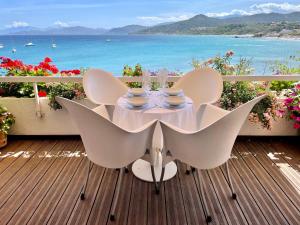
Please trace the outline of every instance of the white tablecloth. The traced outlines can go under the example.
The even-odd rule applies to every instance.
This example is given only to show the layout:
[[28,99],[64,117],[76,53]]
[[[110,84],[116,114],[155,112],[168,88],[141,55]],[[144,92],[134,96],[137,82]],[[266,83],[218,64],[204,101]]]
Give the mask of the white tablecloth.
[[[137,129],[147,123],[155,119],[169,123],[178,127],[185,130],[194,130],[196,125],[194,120],[195,116],[195,111],[192,100],[186,96],[186,103],[184,107],[178,108],[167,108],[164,103],[164,99],[165,97],[158,92],[151,92],[149,99],[148,107],[141,109],[134,109],[127,105],[127,97],[123,96],[118,99],[113,115],[113,122],[121,127],[126,129],[131,130]],[[155,148],[162,148],[162,135],[160,127],[157,127],[154,133],[153,144]]]
[[159,94],[159,92],[151,92],[149,99],[148,107],[141,109],[134,109],[127,104],[127,98],[124,96],[118,99],[113,115],[113,122],[122,127],[130,130],[134,130],[155,119],[163,121],[179,127],[186,130],[194,129],[195,124],[194,119],[195,114],[192,100],[186,96],[186,103],[184,107],[176,108],[167,108],[164,103],[164,96]]

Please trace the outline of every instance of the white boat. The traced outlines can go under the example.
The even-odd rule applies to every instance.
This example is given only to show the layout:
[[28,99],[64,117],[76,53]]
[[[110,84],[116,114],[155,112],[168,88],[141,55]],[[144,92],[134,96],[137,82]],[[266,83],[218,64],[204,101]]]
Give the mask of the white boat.
[[2,44],[0,44],[0,49],[4,48],[4,45]]
[[57,46],[54,42],[52,45],[52,48],[56,48]]
[[16,48],[13,48],[12,51],[12,53],[15,53],[17,51]]
[[36,45],[31,42],[30,42],[26,44],[25,43],[25,47],[29,47],[34,46]]
[[106,42],[111,42],[111,39],[106,39]]

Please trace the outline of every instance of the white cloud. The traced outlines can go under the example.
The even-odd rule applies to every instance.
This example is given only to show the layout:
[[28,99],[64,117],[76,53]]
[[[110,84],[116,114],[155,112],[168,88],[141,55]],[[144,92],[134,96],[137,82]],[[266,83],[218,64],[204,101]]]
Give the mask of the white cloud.
[[184,20],[186,20],[190,18],[195,15],[187,14],[183,14],[185,15],[171,16],[143,16],[137,17],[137,19],[142,20],[148,22],[164,23],[165,22],[174,22]]
[[69,27],[70,25],[68,23],[60,21],[56,21],[55,23],[54,21],[54,25],[61,27]]
[[248,12],[244,10],[235,9],[229,12],[212,13],[210,13],[204,14],[209,17],[223,17],[235,15],[241,15],[243,16],[248,15],[252,15],[252,13],[250,12]]
[[248,10],[235,9],[228,12],[210,13],[204,14],[210,17],[223,17],[237,15],[243,15],[241,16],[248,15],[252,15],[260,13],[269,13],[273,12],[286,13],[300,11],[300,4],[280,3],[264,3],[260,4],[255,4],[251,6]]
[[296,5],[297,4],[291,4],[286,2],[284,3],[271,3],[255,4],[250,7],[251,10],[264,12],[265,13],[269,13],[274,11],[289,12],[300,11],[300,4]]
[[26,22],[20,21],[13,21],[15,22],[11,22],[13,23],[5,26],[8,28],[16,28],[23,27],[27,27],[30,25]]

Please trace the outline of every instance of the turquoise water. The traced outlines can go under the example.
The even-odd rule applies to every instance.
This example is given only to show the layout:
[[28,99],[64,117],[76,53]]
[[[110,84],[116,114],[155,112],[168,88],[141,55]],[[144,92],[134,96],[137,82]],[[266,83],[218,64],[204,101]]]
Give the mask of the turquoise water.
[[[192,69],[191,63],[192,59],[205,60],[218,54],[222,54],[231,48],[235,53],[234,62],[238,61],[239,57],[246,57],[251,59],[256,74],[265,74],[270,73],[270,66],[274,61],[279,60],[283,61],[288,59],[291,55],[300,55],[300,41],[290,40],[266,39],[240,38],[236,38],[225,36],[165,36],[161,35],[149,36],[133,36],[128,36],[0,36],[0,44],[4,44],[4,48],[0,49],[0,55],[23,60],[27,63],[37,63],[42,59],[47,56],[51,57],[59,69],[73,69],[82,67],[89,68],[93,67],[102,69],[113,72],[117,76],[121,74],[122,69],[125,64],[132,65],[139,63],[145,68],[155,70],[161,68],[166,68],[173,71],[178,70],[182,72],[188,71]],[[37,46],[31,47],[24,47],[24,43],[32,42]],[[57,48],[54,49],[51,47],[52,43],[56,43]],[[12,48],[17,48],[15,55],[11,52]]]

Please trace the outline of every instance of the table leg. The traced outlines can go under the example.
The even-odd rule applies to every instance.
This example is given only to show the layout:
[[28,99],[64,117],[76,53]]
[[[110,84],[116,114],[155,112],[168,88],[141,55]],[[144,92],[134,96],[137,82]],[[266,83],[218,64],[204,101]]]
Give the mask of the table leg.
[[[151,168],[150,163],[142,159],[138,159],[140,160],[135,161],[132,166],[132,171],[135,176],[140,179],[144,181],[151,182],[153,182],[153,180],[151,172]],[[174,161],[168,163],[165,167],[165,172],[163,180],[164,181],[168,180],[172,178],[176,175],[177,171],[177,167]],[[157,182],[158,181],[160,180],[161,171],[162,167],[162,158],[161,153],[158,153],[158,159],[154,164],[154,169]]]

